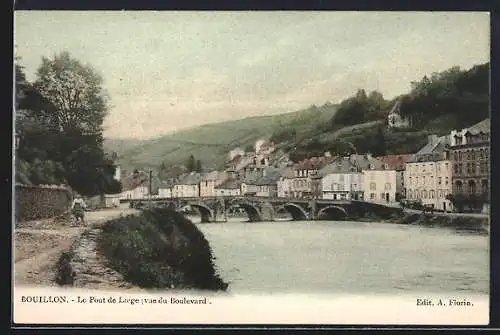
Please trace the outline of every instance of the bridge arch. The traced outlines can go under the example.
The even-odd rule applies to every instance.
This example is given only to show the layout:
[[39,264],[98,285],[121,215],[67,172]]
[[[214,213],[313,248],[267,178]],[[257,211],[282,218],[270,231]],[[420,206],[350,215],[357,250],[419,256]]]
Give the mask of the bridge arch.
[[190,203],[186,205],[188,205],[192,207],[197,209],[200,213],[201,217],[201,222],[203,223],[207,223],[212,221],[214,217],[214,214],[212,209],[211,209],[207,206],[203,204],[197,203]]
[[280,207],[284,209],[289,213],[290,213],[294,221],[303,221],[308,219],[308,215],[306,211],[300,206],[296,204],[292,203],[288,203]]
[[330,220],[337,220],[345,218],[347,215],[347,211],[342,207],[332,205],[334,206],[328,206],[324,208],[321,209],[318,213],[317,217],[321,219],[322,218]]
[[244,202],[243,203],[239,203],[239,206],[245,210],[249,218],[250,222],[257,222],[262,221],[262,216],[260,212],[257,207],[251,204]]

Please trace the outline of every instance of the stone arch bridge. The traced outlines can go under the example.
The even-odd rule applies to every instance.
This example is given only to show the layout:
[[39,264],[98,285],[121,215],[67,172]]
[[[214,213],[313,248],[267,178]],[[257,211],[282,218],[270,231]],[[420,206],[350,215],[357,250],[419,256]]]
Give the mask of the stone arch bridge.
[[227,218],[226,214],[228,209],[232,207],[241,207],[247,214],[250,222],[269,221],[274,221],[278,212],[288,212],[294,220],[340,220],[350,217],[362,217],[369,213],[377,214],[383,216],[389,216],[396,213],[401,213],[403,209],[383,205],[360,201],[340,200],[281,198],[251,197],[241,196],[227,196],[223,197],[183,198],[163,198],[122,200],[122,202],[129,202],[132,207],[140,208],[148,205],[150,200],[153,207],[167,207],[177,211],[187,206],[197,209],[200,213],[202,222],[211,222],[223,220]]

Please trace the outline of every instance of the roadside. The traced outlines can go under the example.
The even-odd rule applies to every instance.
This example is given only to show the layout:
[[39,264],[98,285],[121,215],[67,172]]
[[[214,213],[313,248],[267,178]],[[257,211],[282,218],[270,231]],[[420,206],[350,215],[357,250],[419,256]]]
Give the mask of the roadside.
[[70,220],[62,220],[50,219],[33,221],[20,223],[14,230],[15,237],[14,242],[14,284],[19,285],[42,286],[56,286],[54,279],[54,267],[62,252],[68,250],[71,246],[85,230],[93,226],[102,224],[111,219],[124,215],[135,213],[135,210],[119,208],[119,209],[104,210],[86,213],[86,221],[85,225],[78,226],[72,225]]

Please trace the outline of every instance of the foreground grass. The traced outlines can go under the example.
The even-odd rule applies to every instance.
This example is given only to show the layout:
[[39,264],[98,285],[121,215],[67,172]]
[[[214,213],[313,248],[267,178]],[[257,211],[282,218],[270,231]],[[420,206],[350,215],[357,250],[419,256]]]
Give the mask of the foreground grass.
[[98,242],[98,249],[105,256],[109,263],[108,265],[123,275],[126,281],[143,288],[166,288],[214,290],[225,290],[228,286],[216,273],[211,250],[208,242],[203,235],[194,224],[183,216],[168,209],[151,209],[143,212],[139,215],[132,215],[110,221],[104,226]]

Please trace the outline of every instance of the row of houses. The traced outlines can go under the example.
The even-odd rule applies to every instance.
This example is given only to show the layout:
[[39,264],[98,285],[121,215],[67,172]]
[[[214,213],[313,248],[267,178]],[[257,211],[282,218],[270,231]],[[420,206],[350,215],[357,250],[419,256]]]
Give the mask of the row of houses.
[[[286,154],[276,149],[272,143],[265,141],[256,146],[255,152],[247,153],[233,149],[224,171],[213,171],[205,173],[192,172],[170,180],[161,182],[156,196],[161,198],[194,197],[244,196],[327,199],[340,200],[361,200],[378,203],[395,203],[403,199],[414,201],[445,211],[454,210],[449,196],[459,194],[474,195],[482,195],[489,190],[489,137],[490,121],[487,119],[469,128],[451,132],[445,136],[429,135],[427,144],[414,154],[392,155],[377,157],[367,154],[354,154],[347,157],[330,156],[329,152],[320,157],[313,157],[294,164]],[[129,199],[148,197],[147,175],[139,171],[134,177],[125,180],[122,198]]]

